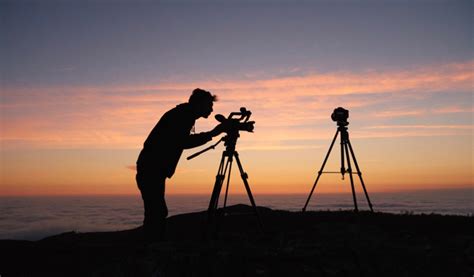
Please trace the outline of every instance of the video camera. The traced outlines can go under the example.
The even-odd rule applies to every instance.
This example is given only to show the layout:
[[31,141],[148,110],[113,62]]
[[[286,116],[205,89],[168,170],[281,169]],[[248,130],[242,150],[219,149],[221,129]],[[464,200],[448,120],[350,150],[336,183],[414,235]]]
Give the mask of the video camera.
[[251,115],[251,111],[247,110],[245,107],[241,107],[239,112],[233,112],[226,118],[220,114],[215,115],[215,119],[222,123],[225,128],[224,132],[228,133],[238,133],[240,130],[249,132],[253,132],[254,128],[255,121],[248,121]]
[[220,114],[215,115],[216,120],[220,122],[224,128],[223,132],[225,132],[227,136],[222,137],[218,142],[188,157],[187,156],[187,160],[193,159],[195,157],[211,149],[215,149],[215,148],[220,142],[224,141],[227,149],[234,149],[231,151],[235,151],[235,145],[237,140],[239,136],[239,131],[253,132],[254,128],[255,121],[249,121],[252,112],[248,110],[244,107],[240,107],[240,112],[231,112],[227,118]]

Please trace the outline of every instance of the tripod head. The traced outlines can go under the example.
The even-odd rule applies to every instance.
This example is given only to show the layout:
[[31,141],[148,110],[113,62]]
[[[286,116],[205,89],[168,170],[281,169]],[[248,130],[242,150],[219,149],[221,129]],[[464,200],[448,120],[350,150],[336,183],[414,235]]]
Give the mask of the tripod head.
[[187,156],[187,161],[211,149],[215,149],[215,148],[220,142],[224,141],[226,146],[228,150],[234,151],[237,139],[240,137],[240,131],[253,132],[254,128],[255,121],[249,121],[251,115],[251,111],[247,110],[245,107],[241,107],[239,112],[231,112],[227,118],[220,114],[215,115],[215,119],[223,125],[224,131],[226,135],[220,139],[217,143],[188,157]]

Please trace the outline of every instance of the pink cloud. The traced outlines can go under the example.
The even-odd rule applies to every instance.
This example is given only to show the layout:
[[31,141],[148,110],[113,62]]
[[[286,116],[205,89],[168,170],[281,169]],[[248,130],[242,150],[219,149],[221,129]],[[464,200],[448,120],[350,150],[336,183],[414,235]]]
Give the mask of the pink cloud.
[[136,165],[129,165],[127,166],[126,167],[126,168],[132,170],[132,171],[136,171]]
[[418,116],[426,114],[427,113],[421,110],[393,110],[391,111],[381,111],[374,113],[374,116],[378,117],[382,117],[382,118],[386,117],[390,118],[399,117],[414,116]]
[[370,129],[395,129],[393,128],[400,129],[473,129],[474,127],[473,125],[381,125],[377,126],[370,126],[365,128]]
[[447,107],[443,107],[436,109],[433,110],[433,113],[436,114],[443,114],[460,113],[470,113],[474,112],[474,108],[467,108],[456,106],[449,106]]
[[[0,140],[5,147],[16,142],[34,147],[65,147],[136,148],[140,147],[145,137],[162,114],[176,104],[187,101],[190,91],[197,87],[208,89],[219,95],[221,100],[215,105],[215,112],[225,114],[235,111],[241,106],[245,106],[253,111],[253,118],[257,121],[254,142],[261,141],[260,148],[298,147],[298,145],[282,146],[280,141],[289,138],[307,139],[319,137],[311,126],[326,124],[332,127],[329,122],[329,116],[333,109],[342,103],[351,109],[369,107],[379,103],[390,102],[394,97],[411,99],[423,97],[423,93],[453,93],[472,90],[474,60],[464,63],[433,66],[405,70],[380,72],[368,71],[362,73],[338,72],[321,74],[313,73],[303,75],[251,80],[246,79],[204,80],[192,82],[171,82],[120,86],[90,87],[18,88],[2,90],[2,112]],[[374,115],[380,120],[387,118],[420,116],[420,110],[405,110],[401,107],[390,110],[381,110],[363,114],[358,117]],[[212,120],[197,122],[196,128],[200,131],[208,130],[216,123]],[[441,114],[465,111],[456,107],[441,107],[432,112]],[[381,128],[373,127],[365,130],[365,136],[380,135],[374,131]],[[459,129],[447,124],[436,129]],[[318,131],[326,135],[332,133],[332,131]],[[412,134],[405,132],[397,132],[401,135]],[[291,75],[300,71],[294,70]],[[25,113],[18,113],[19,109]]]

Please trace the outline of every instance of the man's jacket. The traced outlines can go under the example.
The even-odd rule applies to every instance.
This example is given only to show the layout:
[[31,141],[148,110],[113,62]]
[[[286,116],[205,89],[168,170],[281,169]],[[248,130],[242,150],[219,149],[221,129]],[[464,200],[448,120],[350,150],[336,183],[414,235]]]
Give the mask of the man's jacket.
[[212,136],[208,133],[190,134],[191,130],[195,123],[194,115],[189,104],[185,103],[179,105],[165,113],[153,129],[144,143],[144,146],[137,160],[137,170],[138,174],[142,174],[148,176],[158,175],[162,176],[164,175],[169,178],[173,175],[181,155],[184,149],[191,148],[202,145],[211,140]]

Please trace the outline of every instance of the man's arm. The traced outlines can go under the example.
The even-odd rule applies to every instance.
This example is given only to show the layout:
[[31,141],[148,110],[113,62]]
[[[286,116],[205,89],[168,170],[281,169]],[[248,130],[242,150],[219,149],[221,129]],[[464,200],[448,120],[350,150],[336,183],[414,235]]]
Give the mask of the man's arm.
[[195,134],[191,134],[187,136],[183,142],[183,148],[186,149],[193,148],[204,144],[211,140],[212,140],[212,135],[209,133],[211,132],[202,132],[204,133]]
[[211,140],[212,140],[213,137],[218,135],[223,132],[223,128],[221,124],[217,126],[212,130],[208,132],[204,132],[196,134],[191,134],[186,137],[183,143],[183,148],[186,149],[192,148],[203,145],[204,144]]

